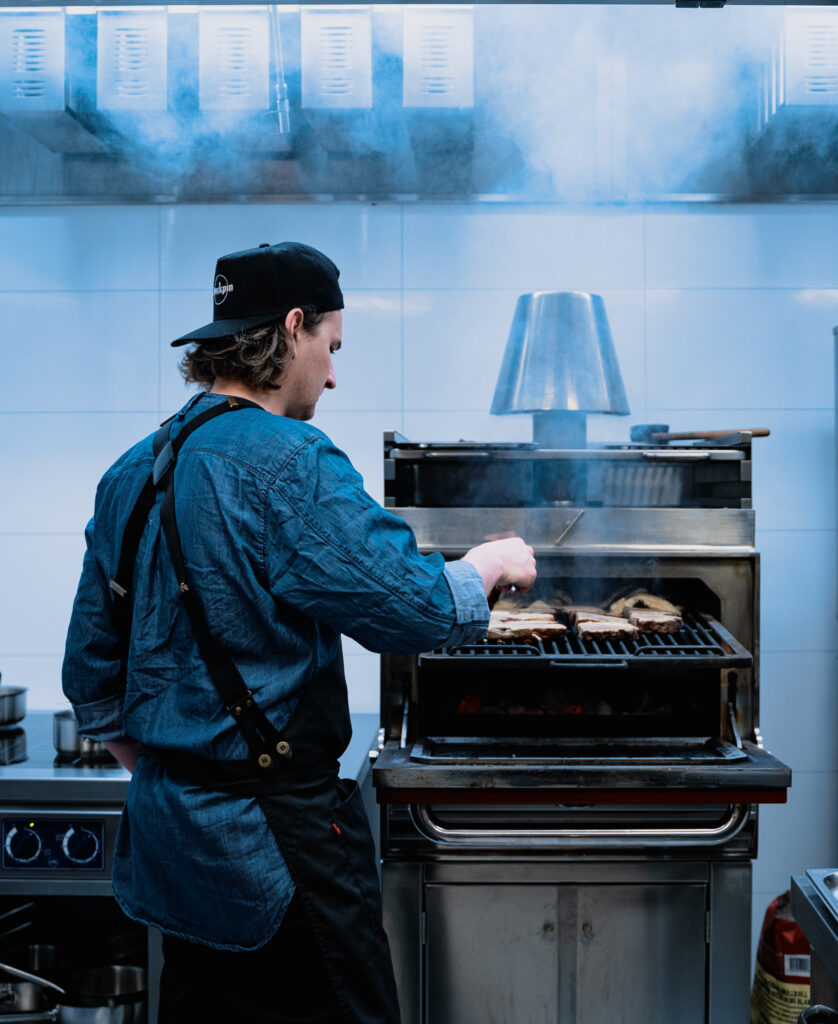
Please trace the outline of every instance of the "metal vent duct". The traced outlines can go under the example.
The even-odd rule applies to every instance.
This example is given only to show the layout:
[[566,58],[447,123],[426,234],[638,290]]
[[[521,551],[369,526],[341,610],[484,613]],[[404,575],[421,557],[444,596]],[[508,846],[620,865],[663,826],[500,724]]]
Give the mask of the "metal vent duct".
[[269,52],[270,29],[267,9],[244,9],[227,8],[199,11],[199,107],[205,111],[251,110],[266,110],[269,106],[269,81],[270,75]]
[[97,106],[103,110],[161,111],[167,108],[167,17],[165,9],[129,11],[99,11],[97,18]]
[[472,107],[474,103],[474,62],[473,11],[471,7],[404,7],[404,80],[403,101],[404,107]]
[[372,108],[372,55],[371,12],[369,7],[355,8],[301,9],[301,26],[302,106],[310,109],[347,108]]
[[0,110],[8,112],[49,111],[63,110],[65,105],[65,51],[64,46],[65,18],[62,11],[0,13]]

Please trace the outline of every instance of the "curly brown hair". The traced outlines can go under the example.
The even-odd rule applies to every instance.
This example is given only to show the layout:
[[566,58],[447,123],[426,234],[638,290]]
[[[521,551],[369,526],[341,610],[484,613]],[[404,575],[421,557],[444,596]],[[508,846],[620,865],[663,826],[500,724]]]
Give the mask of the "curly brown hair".
[[[241,332],[230,338],[196,344],[187,350],[179,365],[179,371],[187,384],[194,383],[209,391],[216,379],[236,379],[254,391],[277,390],[281,385],[276,382],[286,365],[291,354],[290,336],[284,325],[286,313],[270,324]],[[304,305],[301,329],[311,334],[316,333],[326,313],[317,313],[313,307]]]

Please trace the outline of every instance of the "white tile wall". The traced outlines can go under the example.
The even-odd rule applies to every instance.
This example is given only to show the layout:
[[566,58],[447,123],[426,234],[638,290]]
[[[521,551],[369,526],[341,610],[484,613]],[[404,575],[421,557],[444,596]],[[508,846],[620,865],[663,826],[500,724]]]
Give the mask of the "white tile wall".
[[159,301],[157,291],[53,291],[45,292],[0,291],[0,322],[2,326],[3,372],[0,376],[0,409],[7,411],[48,411],[73,412],[158,410],[159,359],[157,342]]
[[115,413],[109,412],[65,413],[44,411],[36,413],[0,413],[0,447],[5,478],[14,481],[13,499],[0,502],[0,533],[79,534],[92,514],[96,485],[104,472],[129,446],[158,427],[157,413]]
[[681,289],[664,291],[651,289],[647,292],[647,377],[649,406],[700,409],[732,409],[755,408],[794,409],[833,408],[833,377],[822,371],[831,364],[832,328],[838,321],[838,292],[777,289]]
[[333,259],[341,270],[341,285],[344,290],[373,289],[399,289],[401,285],[401,212],[398,207],[371,204],[269,205],[254,204],[234,206],[174,206],[162,210],[160,265],[160,284],[162,289],[207,289],[207,306],[216,257],[267,242],[298,241],[318,247]]
[[580,290],[598,292],[604,289],[643,287],[643,219],[639,214],[616,211],[564,212],[559,208],[537,206],[515,207],[494,207],[418,205],[404,209],[404,286],[413,289],[510,289],[520,293],[538,290]]
[[[634,210],[529,206],[306,204],[278,205],[0,208],[0,478],[5,483],[0,511],[0,667],[5,682],[28,685],[30,707],[59,707],[61,649],[83,549],[81,531],[92,504],[95,479],[112,458],[184,402],[188,394],[175,370],[180,353],[167,342],[212,317],[209,288],[217,255],[267,241],[302,239],[327,251],[341,268],[347,299],[343,349],[336,359],[338,389],[324,395],[315,423],[347,450],[374,496],[381,496],[381,432],[393,428],[422,439],[530,439],[528,417],[490,417],[488,409],[517,294],[536,289],[588,290],[603,294],[632,411],[631,418],[594,417],[588,435],[597,440],[626,438],[631,422],[660,421],[677,428],[770,426],[773,436],[754,445],[755,498],[763,572],[762,726],[769,745],[795,769],[790,803],[764,809],[760,857],[754,869],[754,920],[758,926],[768,900],[787,887],[790,872],[838,863],[834,724],[836,719],[834,387],[832,327],[838,323],[838,211],[832,207],[677,207]],[[347,642],[346,659],[353,708],[371,712],[377,705],[379,658]]]
[[838,803],[824,797],[835,780],[835,772],[797,772],[794,778],[787,804],[767,804],[760,809],[759,856],[754,865],[753,891],[771,891],[776,895],[788,888],[790,876],[813,866],[832,866],[835,860],[835,837],[838,830]]
[[794,772],[838,772],[838,744],[834,742],[835,724],[838,719],[838,662],[835,651],[812,652],[786,651],[763,652],[761,659],[760,725],[770,751],[791,766]]
[[646,236],[645,260],[647,288],[712,288],[812,289],[834,288],[838,271],[838,250],[835,245],[835,235],[838,228],[838,209],[819,206],[801,207],[793,210],[787,207],[706,207],[688,213],[677,209],[648,213],[645,218]]
[[0,216],[0,287],[4,291],[54,291],[58,292],[156,290],[159,286],[159,218],[155,209],[134,207],[90,206],[5,208]]

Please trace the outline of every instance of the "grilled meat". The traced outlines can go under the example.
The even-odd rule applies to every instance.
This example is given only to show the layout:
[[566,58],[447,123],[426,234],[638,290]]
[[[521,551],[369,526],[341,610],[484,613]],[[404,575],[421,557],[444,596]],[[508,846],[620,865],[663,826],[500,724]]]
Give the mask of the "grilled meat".
[[637,628],[624,618],[606,613],[600,608],[589,606],[566,606],[558,612],[572,624],[581,640],[592,639],[631,639],[637,636]]
[[515,611],[500,611],[494,610],[490,616],[489,630],[487,635],[489,640],[530,639],[546,639],[560,636],[567,632],[567,627],[556,620],[551,610],[544,612],[535,612],[527,610]]
[[683,620],[679,615],[645,608],[625,608],[623,614],[628,621],[643,633],[652,634],[659,634],[663,633],[670,634],[678,632],[683,626]]
[[643,590],[636,590],[632,594],[619,598],[611,603],[608,610],[613,615],[624,615],[626,610],[636,608],[652,610],[666,613],[670,615],[680,616],[682,609],[666,599]]

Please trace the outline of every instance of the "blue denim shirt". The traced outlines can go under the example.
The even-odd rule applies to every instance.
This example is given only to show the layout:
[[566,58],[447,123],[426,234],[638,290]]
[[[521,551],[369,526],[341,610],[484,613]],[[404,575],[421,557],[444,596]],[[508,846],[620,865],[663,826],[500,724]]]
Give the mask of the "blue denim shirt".
[[[411,528],[365,494],[362,480],[345,456],[318,428],[257,409],[243,409],[205,423],[183,445],[175,472],[176,513],[189,577],[202,602],[212,633],[229,653],[249,687],[278,730],[288,722],[304,684],[339,655],[342,633],[373,651],[415,652],[483,637],[489,621],[480,574],[468,563],[419,554]],[[86,530],[87,548],[68,633],[63,670],[63,690],[73,705],[81,734],[102,740],[133,739],[147,745],[221,759],[246,757],[247,748],[232,718],[223,710],[176,594],[176,580],[155,506],[141,538],[133,584],[134,608],[126,687],[123,693],[109,612],[109,579],[115,575],[125,523],[153,464],[151,434],[123,455],[107,472],[98,486],[94,516]],[[201,788],[174,777],[149,758],[142,757],[130,782],[112,867],[114,895],[129,916],[183,938],[219,948],[246,949],[262,946],[277,930],[293,892],[293,881],[255,800]],[[207,394],[192,399],[178,415],[172,431],[223,397]]]

